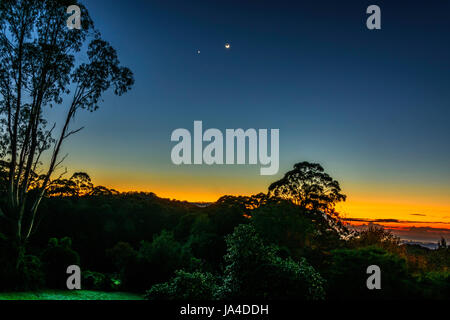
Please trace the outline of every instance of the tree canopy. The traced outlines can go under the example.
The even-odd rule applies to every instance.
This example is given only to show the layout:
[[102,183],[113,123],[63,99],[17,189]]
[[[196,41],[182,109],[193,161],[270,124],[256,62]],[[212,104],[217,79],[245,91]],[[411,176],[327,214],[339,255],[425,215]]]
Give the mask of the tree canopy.
[[[80,110],[94,111],[98,108],[103,93],[111,88],[116,95],[121,95],[129,90],[134,82],[132,72],[127,67],[121,66],[115,49],[106,41],[102,39],[99,31],[95,29],[86,7],[76,1],[60,0],[1,0],[0,8],[0,146],[2,189],[6,199],[1,204],[0,218],[7,222],[9,227],[6,233],[19,244],[25,243],[35,227],[37,209],[43,197],[53,185],[54,175],[67,155],[60,155],[62,145],[65,140],[83,128],[69,128],[72,121]],[[78,5],[81,10],[81,30],[67,28],[67,8],[71,5]],[[48,125],[48,117],[54,107],[65,108],[66,114],[64,122],[58,125]],[[85,190],[86,177],[78,176],[70,181]],[[48,161],[42,162],[45,152],[49,152]],[[55,128],[60,128],[60,132],[55,135]],[[55,180],[61,180],[62,175]]]
[[301,162],[294,165],[294,169],[286,173],[283,178],[271,184],[268,189],[268,195],[271,197],[278,197],[289,200],[301,207],[306,209],[319,210],[329,213],[334,212],[334,207],[336,203],[346,200],[346,195],[342,194],[339,182],[335,180],[325,172],[323,168],[320,164],[305,162]]

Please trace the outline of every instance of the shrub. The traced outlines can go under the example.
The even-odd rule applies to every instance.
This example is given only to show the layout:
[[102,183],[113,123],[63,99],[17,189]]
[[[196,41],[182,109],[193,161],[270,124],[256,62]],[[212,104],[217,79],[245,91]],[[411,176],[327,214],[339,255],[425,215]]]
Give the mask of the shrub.
[[192,271],[200,264],[199,260],[194,258],[188,245],[182,244],[175,240],[173,233],[163,230],[159,235],[155,236],[151,243],[143,241],[138,252],[136,259],[127,265],[123,273],[123,286],[128,290],[142,292],[149,288],[156,283],[161,283],[169,280],[174,274],[176,270],[183,269],[188,271]]
[[13,290],[17,284],[16,278],[17,276],[16,268],[14,262],[16,258],[17,254],[14,249],[7,240],[5,236],[0,233],[0,282],[1,286],[0,287],[0,291],[6,291]]
[[437,272],[428,272],[418,277],[418,284],[421,290],[422,298],[427,299],[433,299],[446,300],[450,295],[450,272]]
[[26,255],[19,271],[20,276],[22,281],[18,282],[23,285],[18,289],[27,290],[34,290],[39,289],[43,287],[45,282],[45,276],[42,265],[41,260],[37,256],[31,255]]
[[[354,249],[341,249],[332,251],[331,264],[327,273],[327,278],[329,285],[329,297],[333,299],[385,299],[406,298],[415,295],[414,280],[408,275],[405,260],[394,254],[387,252],[386,250],[376,246],[369,247]],[[366,282],[368,277],[367,268],[371,265],[376,265],[380,267],[381,271],[381,284],[382,290],[368,290]]]
[[283,259],[277,256],[277,248],[273,246],[266,246],[252,225],[239,225],[235,230],[226,240],[227,244],[227,253],[225,257],[226,266],[223,285],[219,293],[222,298],[237,299],[271,299],[275,300],[286,299],[295,299],[316,300],[324,298],[324,279],[303,259],[297,262],[291,259]]
[[66,271],[68,266],[73,265],[79,265],[80,261],[78,253],[71,249],[71,239],[66,237],[59,240],[55,238],[50,239],[47,247],[42,254],[42,261],[44,266],[46,282],[47,286],[51,288],[56,288],[65,289],[67,277]]
[[21,290],[33,290],[41,288],[44,284],[45,278],[42,267],[42,263],[38,257],[33,255],[26,255],[22,258],[21,262],[17,267],[16,265],[18,250],[5,236],[0,233],[0,291]]
[[91,271],[83,271],[82,274],[82,288],[84,289],[95,290],[110,290],[111,288],[110,284],[109,279],[105,274],[97,272]]
[[214,300],[218,288],[216,280],[212,274],[208,273],[195,272],[191,273],[180,270],[175,273],[176,275],[169,282],[154,285],[147,293],[145,297],[150,300],[180,300],[203,301]]
[[114,264],[119,272],[124,272],[128,265],[136,260],[138,254],[129,243],[125,242],[119,242],[111,249],[107,250],[107,255],[112,259]]

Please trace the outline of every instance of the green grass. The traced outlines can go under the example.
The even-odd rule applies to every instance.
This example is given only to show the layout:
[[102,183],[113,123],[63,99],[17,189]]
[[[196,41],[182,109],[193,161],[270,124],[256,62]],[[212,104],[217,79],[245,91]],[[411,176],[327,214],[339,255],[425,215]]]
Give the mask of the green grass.
[[124,292],[105,292],[101,291],[79,290],[67,291],[69,290],[43,290],[45,291],[29,292],[16,292],[4,293],[0,292],[0,300],[141,300],[144,298],[140,295]]

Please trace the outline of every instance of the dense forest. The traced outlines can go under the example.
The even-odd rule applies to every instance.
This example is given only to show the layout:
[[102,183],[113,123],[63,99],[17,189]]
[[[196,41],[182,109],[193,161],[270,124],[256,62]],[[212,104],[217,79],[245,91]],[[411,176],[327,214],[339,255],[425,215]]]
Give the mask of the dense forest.
[[[207,206],[159,198],[154,193],[121,193],[102,187],[94,187],[86,173],[76,173],[71,178],[55,181],[41,205],[39,224],[29,242],[24,262],[16,269],[13,249],[4,230],[0,228],[0,281],[2,290],[33,290],[41,288],[66,288],[66,267],[75,264],[82,266],[82,289],[130,291],[143,294],[150,299],[179,299],[202,300],[227,299],[302,299],[309,300],[332,299],[403,299],[407,298],[448,299],[450,295],[450,250],[443,239],[438,250],[431,250],[415,245],[402,245],[398,238],[378,227],[370,227],[363,232],[350,231],[333,208],[333,203],[346,197],[340,193],[339,183],[328,176],[320,165],[303,162],[298,164],[280,180],[271,185],[268,192],[248,197],[225,196]],[[380,266],[382,273],[382,290],[367,290],[367,267],[374,264]]]

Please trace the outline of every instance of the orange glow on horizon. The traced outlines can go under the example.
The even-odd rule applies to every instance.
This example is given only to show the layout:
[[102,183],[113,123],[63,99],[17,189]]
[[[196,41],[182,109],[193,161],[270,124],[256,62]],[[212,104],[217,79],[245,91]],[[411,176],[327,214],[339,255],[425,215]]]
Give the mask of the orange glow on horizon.
[[[416,222],[372,222],[377,225],[381,225],[389,229],[394,230],[407,230],[411,228],[426,228],[445,229],[450,230],[450,225],[445,223],[437,222],[422,222],[424,223]],[[358,221],[351,221],[346,224],[353,226],[363,226],[368,224],[368,222]]]
[[[378,223],[390,228],[426,227],[450,229],[450,206],[415,202],[396,202],[380,199],[375,201],[372,199],[350,199],[345,202],[337,205],[337,210],[343,218],[374,219],[396,219],[400,222],[380,222]],[[126,188],[116,188],[119,192],[139,191],[155,193],[158,197],[193,202],[214,202],[224,195],[243,196],[249,196],[256,193],[221,193],[205,190],[183,190],[183,188],[173,190],[167,189],[150,189],[144,188],[137,190]],[[367,222],[351,221],[350,224],[355,225],[360,225],[367,224]]]
[[[450,205],[443,203],[431,203],[425,199],[421,202],[412,200],[394,201],[387,199],[368,199],[362,198],[350,199],[345,202],[337,205],[337,211],[345,218],[372,219],[395,219],[401,221],[409,221],[404,225],[419,227],[428,226],[438,228],[450,228]],[[382,221],[380,224],[387,225],[402,225],[398,222],[392,223]]]
[[[450,229],[450,198],[445,198],[445,192],[441,195],[429,195],[418,197],[413,193],[406,190],[401,193],[386,192],[386,190],[374,190],[366,189],[372,192],[362,193],[363,186],[354,186],[346,185],[344,192],[348,197],[346,202],[339,203],[336,208],[342,218],[371,219],[395,219],[400,221],[394,223],[380,222],[383,226],[410,227],[428,227]],[[108,172],[96,172],[94,184],[109,187],[121,192],[153,192],[159,197],[183,201],[196,202],[214,202],[224,195],[247,196],[267,191],[267,185],[261,185],[262,181],[247,180],[243,183],[238,183],[235,176],[217,176],[212,180],[208,177],[173,175],[166,176],[157,174],[152,176],[128,174],[126,178],[112,175]],[[363,224],[368,222],[353,222],[351,224]]]
[[[215,202],[225,194],[219,194],[212,192],[202,192],[200,193],[194,190],[190,191],[173,191],[167,190],[147,189],[149,190],[143,189],[136,190],[132,189],[128,189],[114,188],[120,192],[151,192],[155,193],[158,197],[182,201],[195,202]],[[240,194],[230,194],[236,196],[242,195]]]

